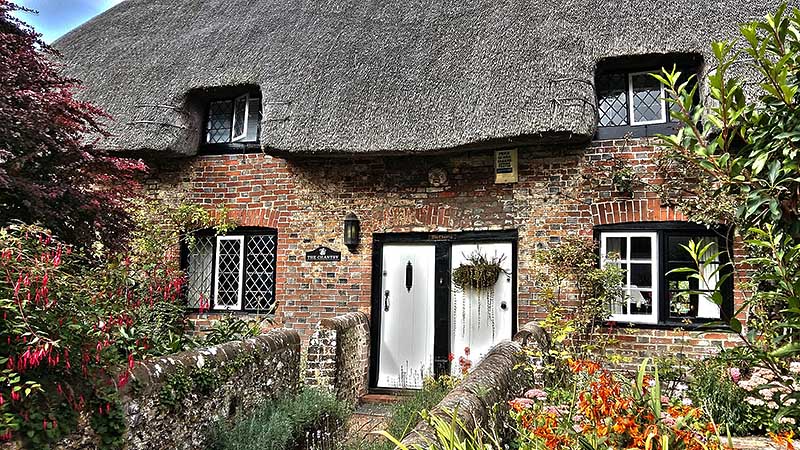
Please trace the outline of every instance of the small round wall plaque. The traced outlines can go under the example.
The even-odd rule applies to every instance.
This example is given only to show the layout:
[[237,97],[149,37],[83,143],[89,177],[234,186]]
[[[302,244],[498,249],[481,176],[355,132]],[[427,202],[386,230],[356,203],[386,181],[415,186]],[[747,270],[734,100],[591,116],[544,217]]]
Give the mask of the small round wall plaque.
[[428,176],[430,184],[434,187],[441,187],[447,184],[448,179],[448,175],[446,171],[442,168],[434,168],[429,171]]

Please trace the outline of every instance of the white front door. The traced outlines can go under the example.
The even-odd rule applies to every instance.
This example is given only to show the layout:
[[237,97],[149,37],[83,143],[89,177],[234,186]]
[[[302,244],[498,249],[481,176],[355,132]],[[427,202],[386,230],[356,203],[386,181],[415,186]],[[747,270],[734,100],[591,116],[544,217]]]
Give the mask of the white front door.
[[471,362],[473,366],[478,363],[493,346],[503,340],[511,339],[513,316],[512,300],[514,287],[512,274],[513,266],[513,247],[511,242],[504,243],[458,244],[452,245],[451,258],[451,271],[466,263],[468,258],[476,252],[490,259],[495,258],[502,259],[501,267],[507,272],[500,274],[493,288],[478,290],[472,289],[460,290],[455,286],[451,286],[452,309],[453,313],[451,331],[452,355],[451,372],[456,375],[461,373],[462,366],[461,362]]
[[383,246],[381,300],[380,340],[379,361],[377,386],[384,388],[421,389],[424,377],[433,374],[435,274],[435,245],[425,244],[388,244]]

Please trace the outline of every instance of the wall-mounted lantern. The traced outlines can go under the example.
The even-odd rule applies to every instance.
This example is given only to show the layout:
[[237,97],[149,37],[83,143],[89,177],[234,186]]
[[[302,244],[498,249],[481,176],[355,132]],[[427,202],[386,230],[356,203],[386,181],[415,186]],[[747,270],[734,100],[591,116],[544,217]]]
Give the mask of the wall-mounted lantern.
[[346,216],[344,220],[344,243],[352,252],[357,247],[360,241],[360,221],[354,213],[350,212]]

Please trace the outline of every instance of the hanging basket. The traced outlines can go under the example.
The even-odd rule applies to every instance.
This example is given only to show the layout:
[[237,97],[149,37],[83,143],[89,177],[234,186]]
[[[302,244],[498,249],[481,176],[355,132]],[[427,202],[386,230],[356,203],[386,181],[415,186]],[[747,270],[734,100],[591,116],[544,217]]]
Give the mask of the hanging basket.
[[505,255],[498,256],[496,255],[490,259],[476,251],[468,256],[465,255],[466,263],[462,263],[459,267],[453,270],[452,277],[453,283],[459,290],[463,291],[472,289],[480,291],[494,287],[500,275],[509,273],[501,266],[505,259]]

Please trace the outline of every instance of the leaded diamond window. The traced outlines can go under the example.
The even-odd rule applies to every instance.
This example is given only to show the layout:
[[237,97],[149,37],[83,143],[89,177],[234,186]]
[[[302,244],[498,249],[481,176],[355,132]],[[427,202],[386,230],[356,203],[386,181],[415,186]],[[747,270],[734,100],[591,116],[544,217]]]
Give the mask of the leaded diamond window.
[[242,269],[244,258],[243,243],[244,241],[243,236],[226,236],[217,238],[216,270],[215,285],[215,305],[217,309],[240,309],[241,305],[242,287]]
[[190,308],[224,310],[237,310],[271,312],[275,307],[275,292],[277,236],[274,230],[264,229],[247,229],[240,232],[222,236],[203,234],[197,236],[195,244],[189,249],[186,265],[188,278],[187,289],[187,303]]
[[215,240],[213,236],[198,236],[195,240],[191,251],[188,256],[187,267],[188,278],[187,283],[187,303],[190,308],[208,308],[211,302],[212,290],[212,280],[214,260],[213,256],[214,250]]
[[261,99],[255,96],[247,94],[232,99],[221,100],[209,102],[208,115],[206,126],[206,144],[221,144],[237,142],[253,142],[257,141],[260,133]]
[[654,72],[638,72],[634,73],[609,73],[599,74],[596,78],[596,87],[598,98],[598,111],[599,127],[631,126],[664,123],[668,122],[668,114],[663,87],[651,74]]
[[609,126],[622,126],[628,124],[628,100],[627,77],[623,74],[609,74],[602,77],[598,77],[597,84],[599,116],[599,125],[604,127]]
[[631,101],[629,106],[630,110],[631,124],[636,125],[667,122],[665,100],[663,87],[660,82],[651,75],[651,73],[646,72],[644,73],[633,73],[629,75],[629,94]]
[[255,235],[249,237],[247,244],[246,279],[246,288],[244,299],[244,309],[267,311],[271,310],[274,303],[276,236],[272,235]]

